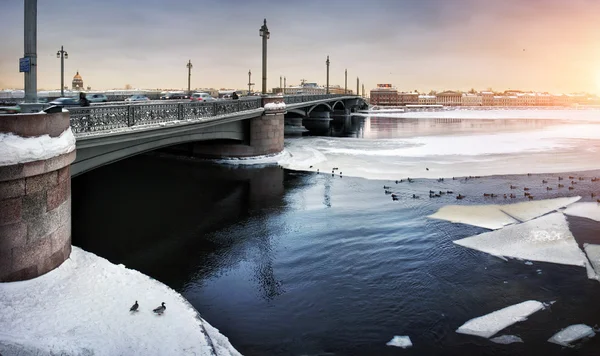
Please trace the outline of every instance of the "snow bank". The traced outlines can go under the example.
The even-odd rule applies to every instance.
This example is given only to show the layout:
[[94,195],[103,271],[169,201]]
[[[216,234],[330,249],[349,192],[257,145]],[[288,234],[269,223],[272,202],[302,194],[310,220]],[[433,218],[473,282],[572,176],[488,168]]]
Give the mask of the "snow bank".
[[502,344],[523,343],[523,341],[520,337],[513,335],[503,335],[491,339],[489,340],[495,343]]
[[587,218],[593,220],[600,222],[600,204],[592,202],[583,202],[581,203],[577,203],[570,206],[563,212],[564,214],[574,216]]
[[[0,354],[11,350],[20,349],[27,353],[44,355],[57,354],[79,355],[83,354],[110,355],[213,355],[213,346],[218,355],[240,355],[227,340],[198,315],[195,309],[179,294],[165,285],[137,271],[126,268],[122,265],[113,265],[108,261],[74,246],[70,258],[55,270],[32,280],[0,284]],[[164,301],[167,309],[160,317],[151,311]],[[130,312],[129,308],[137,300],[139,304],[139,312]]]
[[75,138],[70,127],[58,137],[51,137],[47,135],[26,138],[10,133],[0,133],[0,166],[11,165],[28,162],[48,159],[59,155],[68,153],[75,150]]
[[554,263],[586,267],[588,263],[584,253],[579,249],[578,245],[570,231],[565,216],[558,212],[519,224],[508,226],[502,229],[454,241],[455,244],[484,252],[492,255],[508,257],[534,261]]
[[531,300],[510,306],[483,316],[472,319],[468,321],[456,330],[457,333],[473,335],[488,338],[505,328],[517,322],[526,320],[528,316],[540,310],[544,309],[544,305],[538,301]]
[[499,205],[479,205],[471,206],[449,205],[441,208],[435,213],[427,217],[430,218],[444,220],[456,223],[461,223],[485,228],[493,230],[499,229],[507,225],[518,223],[519,221],[509,216],[500,210],[501,206]]
[[583,338],[596,336],[594,330],[590,327],[584,324],[575,324],[577,325],[572,325],[562,330],[551,337],[548,342],[554,343],[560,345],[569,347],[572,342],[579,340]]
[[394,346],[404,348],[408,348],[413,346],[409,336],[394,336],[390,341],[385,344],[388,346]]
[[276,103],[269,103],[265,104],[264,109],[267,110],[283,110],[286,108],[286,104],[283,102],[278,102]]

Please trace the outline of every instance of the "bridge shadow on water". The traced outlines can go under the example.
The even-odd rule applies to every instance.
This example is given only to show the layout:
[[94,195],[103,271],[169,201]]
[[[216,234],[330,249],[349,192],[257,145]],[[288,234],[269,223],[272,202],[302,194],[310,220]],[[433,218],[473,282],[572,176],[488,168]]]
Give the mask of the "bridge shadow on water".
[[248,218],[265,209],[273,212],[283,207],[284,171],[278,166],[261,167],[256,169],[208,163],[176,158],[162,154],[138,156],[112,164],[74,178],[72,182],[73,216],[73,244],[107,259],[116,264],[121,263],[159,280],[180,292],[187,283],[200,281],[244,259],[247,244],[257,247],[259,264],[254,273],[266,299],[280,294],[280,284],[274,278],[268,233],[232,238],[214,233]]

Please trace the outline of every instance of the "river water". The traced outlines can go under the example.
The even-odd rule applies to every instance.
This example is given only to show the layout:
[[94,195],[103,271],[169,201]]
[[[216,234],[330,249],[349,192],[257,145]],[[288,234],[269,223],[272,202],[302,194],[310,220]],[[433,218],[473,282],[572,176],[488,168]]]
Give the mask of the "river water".
[[[574,171],[595,168],[600,136],[600,122],[563,120],[433,119],[355,117],[334,122],[326,131],[328,136],[291,138],[286,141],[286,153],[277,159],[288,169],[274,165],[218,164],[160,154],[139,156],[91,171],[73,180],[73,244],[151,276],[181,292],[243,355],[501,355],[562,354],[597,355],[600,351],[600,337],[590,339],[571,352],[545,340],[571,323],[600,324],[600,283],[587,279],[584,268],[536,262],[531,266],[516,260],[505,261],[455,244],[451,241],[488,231],[482,228],[425,218],[444,205],[458,203],[451,195],[429,200],[428,190],[451,190],[468,196],[461,204],[489,204],[482,192],[509,193],[508,184],[528,185],[537,198],[583,195],[583,201],[591,201],[589,192],[600,191],[600,184],[584,180],[573,191],[544,189],[540,179],[557,180],[556,175],[535,172]],[[541,311],[499,333],[520,335],[524,344],[499,345],[482,338],[454,333],[457,328],[469,319],[530,299],[546,302],[557,300],[550,310]],[[568,217],[571,230],[579,242],[597,242],[600,224],[587,219]],[[404,350],[384,345],[395,335],[409,335],[414,347]],[[493,176],[468,180],[451,180],[453,175],[467,175],[466,171]],[[396,202],[384,193],[383,185],[390,185],[400,198]],[[413,184],[394,182],[409,175],[417,179]],[[599,172],[576,173],[589,178]],[[433,178],[447,177],[442,183]]]

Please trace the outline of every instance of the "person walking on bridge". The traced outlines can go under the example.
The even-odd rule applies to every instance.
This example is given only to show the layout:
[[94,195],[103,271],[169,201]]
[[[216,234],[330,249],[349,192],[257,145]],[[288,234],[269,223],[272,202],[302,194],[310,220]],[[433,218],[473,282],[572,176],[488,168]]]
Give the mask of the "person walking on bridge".
[[239,97],[236,91],[235,90],[232,94],[232,99],[235,100],[239,99]]

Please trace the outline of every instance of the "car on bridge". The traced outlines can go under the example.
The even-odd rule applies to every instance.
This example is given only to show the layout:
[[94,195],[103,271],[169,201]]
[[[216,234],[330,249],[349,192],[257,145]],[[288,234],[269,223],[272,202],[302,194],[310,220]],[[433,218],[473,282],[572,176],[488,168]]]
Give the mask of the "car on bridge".
[[108,99],[106,95],[102,94],[87,94],[86,97],[91,103],[100,102],[108,102]]
[[188,99],[188,95],[187,95],[183,93],[167,93],[165,94],[160,96],[160,100],[173,100],[184,99]]
[[80,106],[80,103],[78,99],[69,97],[61,97],[49,102],[50,105],[63,106]]
[[130,97],[125,99],[126,102],[141,101],[148,101],[150,100],[147,96],[143,95],[133,95]]
[[215,101],[215,97],[214,99],[210,94],[206,93],[195,93],[191,95],[190,100],[190,101],[194,102],[195,101],[202,102],[206,102]]

